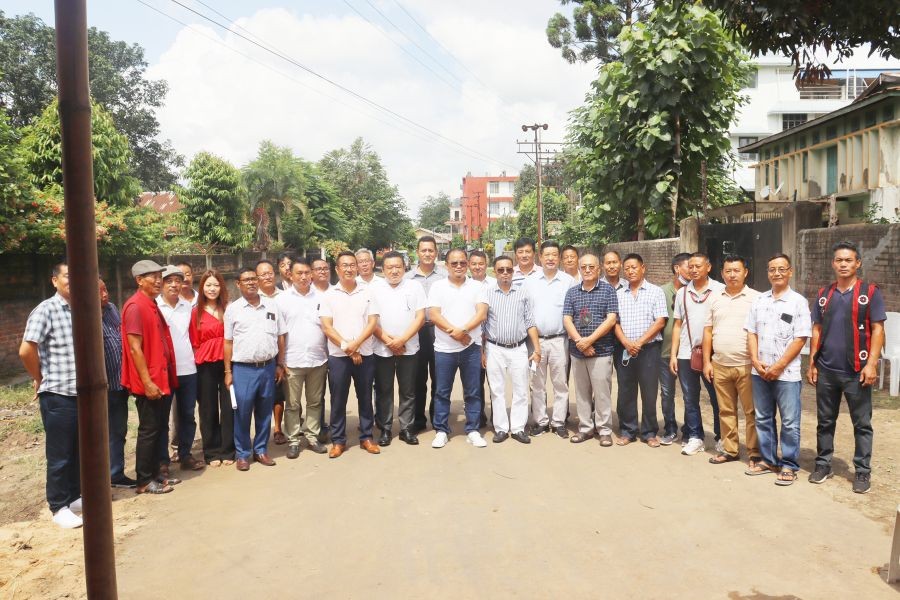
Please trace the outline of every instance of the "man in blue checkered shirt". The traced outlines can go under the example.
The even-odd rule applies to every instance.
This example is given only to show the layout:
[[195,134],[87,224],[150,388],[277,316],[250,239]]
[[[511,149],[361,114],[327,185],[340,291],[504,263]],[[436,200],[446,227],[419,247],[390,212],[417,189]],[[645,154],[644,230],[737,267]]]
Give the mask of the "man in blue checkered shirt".
[[104,281],[100,280],[99,285],[101,308],[101,321],[108,388],[107,394],[108,402],[109,448],[111,485],[118,488],[136,488],[136,481],[125,474],[124,449],[127,431],[129,393],[121,384],[122,357],[121,318],[118,309],[109,299],[109,294]]
[[62,262],[53,268],[51,281],[57,292],[54,296],[40,303],[29,316],[19,351],[19,355],[27,372],[31,375],[38,398],[45,433],[46,473],[46,496],[55,523],[64,528],[76,528],[82,526],[81,506],[76,375],[69,288],[68,266]]

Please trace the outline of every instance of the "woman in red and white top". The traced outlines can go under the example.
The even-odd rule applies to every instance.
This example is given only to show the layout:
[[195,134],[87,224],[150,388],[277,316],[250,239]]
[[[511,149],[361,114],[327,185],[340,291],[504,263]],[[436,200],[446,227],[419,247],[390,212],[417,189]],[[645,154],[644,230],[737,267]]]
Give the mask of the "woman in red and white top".
[[224,314],[228,301],[228,293],[224,279],[216,270],[209,270],[202,275],[199,282],[200,292],[197,304],[193,309],[189,331],[198,372],[198,396],[200,427],[205,461],[213,467],[234,463],[235,450],[233,434],[234,415],[229,391],[224,382]]

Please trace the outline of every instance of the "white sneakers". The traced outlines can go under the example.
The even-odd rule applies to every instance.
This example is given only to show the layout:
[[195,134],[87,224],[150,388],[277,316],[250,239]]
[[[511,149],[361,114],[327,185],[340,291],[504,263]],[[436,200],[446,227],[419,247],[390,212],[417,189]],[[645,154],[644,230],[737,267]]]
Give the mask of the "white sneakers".
[[70,504],[68,508],[72,511],[79,514],[83,512],[82,507],[82,498],[80,497]]
[[682,455],[693,455],[705,449],[704,441],[697,438],[690,438],[686,445],[684,447],[682,451]]
[[467,442],[477,448],[483,448],[487,446],[487,443],[478,431],[471,431],[467,436]]
[[448,440],[448,435],[444,432],[437,432],[437,433],[432,443],[432,447],[437,449],[442,448],[447,444]]
[[72,529],[82,527],[83,523],[82,518],[72,512],[69,507],[65,507],[54,513],[52,521],[62,528],[67,529]]

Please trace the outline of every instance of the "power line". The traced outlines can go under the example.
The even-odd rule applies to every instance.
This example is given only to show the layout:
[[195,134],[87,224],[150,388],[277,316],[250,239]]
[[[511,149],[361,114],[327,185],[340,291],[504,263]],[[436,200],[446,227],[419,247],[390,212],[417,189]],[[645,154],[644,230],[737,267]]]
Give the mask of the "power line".
[[361,101],[371,106],[449,143],[485,160],[506,166],[515,169],[514,166],[486,155],[415,121],[366,97],[359,93],[321,74],[284,53],[280,53],[261,43],[228,27],[206,15],[184,4],[178,0],[168,0],[173,3],[226,31],[230,32],[269,53],[288,62],[319,79],[335,87]]
[[430,67],[401,44],[394,39],[385,31],[368,18],[347,0],[343,0],[346,5],[375,29],[406,54],[415,60],[423,67],[430,72],[443,83],[454,90],[458,90],[459,88],[447,80],[441,75]]
[[[385,120],[375,115],[361,110],[337,97],[317,89],[298,79],[268,64],[230,46],[214,36],[207,35],[185,22],[149,4],[143,0],[136,1],[165,17],[190,29],[201,36],[222,46],[230,51],[258,64],[267,69],[292,81],[305,88],[351,109],[364,116],[425,142],[433,143],[435,139],[404,124]],[[450,148],[454,151],[479,160],[485,160],[481,157],[457,148]]]

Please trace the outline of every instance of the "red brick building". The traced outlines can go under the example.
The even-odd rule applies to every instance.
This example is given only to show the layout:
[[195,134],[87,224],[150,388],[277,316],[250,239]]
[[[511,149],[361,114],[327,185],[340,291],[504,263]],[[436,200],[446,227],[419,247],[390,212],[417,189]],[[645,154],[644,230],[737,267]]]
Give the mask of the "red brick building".
[[478,239],[491,222],[505,216],[516,216],[514,205],[514,186],[519,176],[507,176],[504,171],[498,176],[473,176],[470,171],[462,180],[461,195],[451,206],[448,224],[454,233],[458,233],[468,242]]

